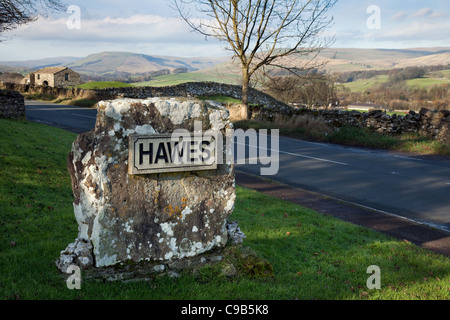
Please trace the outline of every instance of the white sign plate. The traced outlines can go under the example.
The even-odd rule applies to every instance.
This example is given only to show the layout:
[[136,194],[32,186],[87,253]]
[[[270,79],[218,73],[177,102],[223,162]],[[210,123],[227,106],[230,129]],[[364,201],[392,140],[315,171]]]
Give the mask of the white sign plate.
[[207,170],[213,170],[217,169],[217,135],[186,135],[179,137],[169,134],[163,135],[149,135],[145,136],[137,135],[129,135],[129,148],[128,173],[133,175],[172,172]]

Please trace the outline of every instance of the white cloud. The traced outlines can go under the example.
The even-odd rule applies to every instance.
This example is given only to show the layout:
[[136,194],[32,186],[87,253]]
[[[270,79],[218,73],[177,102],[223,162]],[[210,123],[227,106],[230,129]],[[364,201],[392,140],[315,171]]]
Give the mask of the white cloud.
[[412,18],[429,18],[433,19],[438,18],[442,18],[446,16],[446,14],[441,12],[435,11],[430,8],[421,8],[421,9],[416,12],[416,13],[412,15]]
[[409,14],[408,12],[403,12],[405,11],[394,13],[396,14],[392,15],[391,20],[396,21],[403,21],[407,19],[411,20],[412,19],[418,19],[422,18],[427,19],[432,19],[443,18],[447,16],[445,13],[436,11],[431,9],[432,8],[422,8],[420,9],[414,13]]
[[122,43],[139,41],[150,42],[156,41],[161,42],[175,42],[198,41],[199,37],[189,33],[187,26],[180,19],[163,17],[154,15],[133,15],[135,16],[115,18],[107,17],[98,20],[90,19],[81,19],[81,24],[79,29],[69,29],[67,26],[67,19],[63,18],[55,20],[41,19],[36,22],[22,27],[18,34],[22,38],[28,40],[48,40],[71,41],[75,40],[79,41],[90,42],[94,41]]
[[436,46],[441,45],[448,46],[448,31],[450,28],[450,21],[443,23],[441,22],[437,23],[433,21],[424,22],[424,21],[415,19],[417,20],[410,21],[401,25],[394,25],[376,32],[368,33],[366,35],[366,39],[376,42],[390,42],[394,44],[397,42],[401,42],[408,45],[410,47],[416,47],[418,44],[434,42]]
[[409,16],[408,13],[404,12],[399,12],[395,14],[391,17],[391,20],[398,21],[399,21],[403,20]]
[[425,17],[430,16],[433,12],[433,10],[429,8],[422,8],[412,16],[413,18],[420,17]]
[[[186,23],[178,17],[167,17],[151,14],[137,14],[123,17],[106,16],[95,19],[82,17],[79,29],[70,29],[67,25],[67,18],[40,19],[36,22],[25,25],[15,30],[8,43],[9,52],[4,50],[0,56],[0,60],[7,60],[26,59],[49,56],[83,56],[102,51],[130,51],[156,55],[189,56],[217,56],[227,54],[219,42],[214,40],[206,41],[204,37],[191,31]],[[25,48],[35,48],[29,51]],[[2,43],[5,49],[6,42]],[[13,53],[15,47],[17,52]]]
[[[5,34],[9,41],[1,43],[0,60],[26,59],[49,56],[66,55],[84,56],[88,54],[103,51],[130,51],[158,55],[201,56],[223,55],[228,53],[221,48],[224,44],[212,39],[205,41],[204,37],[190,30],[186,23],[177,17],[178,13],[170,8],[167,0],[133,0],[127,1],[111,0],[78,0],[74,2],[81,7],[81,28],[70,30],[66,24],[70,14],[63,13],[50,19],[42,19],[28,25],[21,27],[10,34]],[[416,47],[419,43],[425,46],[448,46],[449,40],[450,21],[447,0],[425,1],[414,1],[408,4],[387,0],[376,0],[381,9],[381,30],[368,30],[366,21],[370,16],[365,10],[373,1],[346,0],[339,3],[330,14],[335,15],[334,26],[326,31],[326,35],[336,35],[335,47],[341,45],[357,47]]]

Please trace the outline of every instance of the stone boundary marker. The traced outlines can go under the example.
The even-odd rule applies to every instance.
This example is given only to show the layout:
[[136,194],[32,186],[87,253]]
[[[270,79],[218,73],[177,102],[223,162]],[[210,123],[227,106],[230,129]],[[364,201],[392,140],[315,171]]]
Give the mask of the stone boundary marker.
[[[217,157],[223,157],[214,167],[192,170],[188,167],[184,171],[129,174],[130,142],[142,136],[144,140],[136,148],[138,162],[145,163],[150,166],[156,162],[163,163],[171,156],[168,137],[174,132],[179,131],[200,135],[194,129],[218,133],[220,137],[226,138],[226,130],[233,128],[226,108],[195,99],[175,98],[151,98],[147,99],[122,99],[98,102],[98,113],[95,129],[78,136],[68,157],[68,167],[71,177],[74,196],[74,212],[78,225],[78,237],[62,252],[55,265],[64,273],[70,265],[76,265],[85,270],[107,271],[108,277],[115,277],[110,274],[116,266],[146,264],[155,270],[163,271],[168,265],[177,266],[183,265],[220,259],[213,255],[214,249],[223,248],[230,240],[229,229],[238,240],[241,232],[236,225],[227,222],[234,208],[235,194],[234,165],[223,160],[226,156],[225,143],[214,145],[214,149],[204,141],[202,152],[209,155],[217,151]],[[152,137],[161,138],[153,144]]]

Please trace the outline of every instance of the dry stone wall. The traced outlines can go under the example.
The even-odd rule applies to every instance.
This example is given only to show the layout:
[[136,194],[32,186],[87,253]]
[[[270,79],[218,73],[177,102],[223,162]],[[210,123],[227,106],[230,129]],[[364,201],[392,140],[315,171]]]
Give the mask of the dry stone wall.
[[[398,134],[412,132],[450,144],[450,111],[441,111],[422,109],[418,112],[411,111],[403,116],[394,115],[390,116],[379,110],[374,110],[368,113],[364,113],[334,109],[326,110],[297,109],[280,102],[272,97],[257,90],[251,89],[249,100],[253,105],[250,109],[252,119],[258,120],[271,121],[276,118],[306,116],[314,117],[335,128],[345,126],[367,127],[384,134]],[[14,84],[3,84],[3,88],[21,92],[36,93],[41,93],[73,99],[80,99],[84,98],[96,100],[106,100],[120,98],[136,98],[143,99],[151,97],[190,97],[214,95],[223,95],[241,99],[241,86],[207,82],[191,82],[175,86],[161,87],[144,87],[110,88],[99,90],[87,90],[76,88],[65,89],[61,88],[37,87]],[[241,114],[240,105],[229,106],[230,115],[233,120],[239,120]]]
[[0,90],[0,118],[19,119],[24,119],[26,116],[25,109],[24,98],[21,94],[16,91],[8,90]]
[[[44,94],[61,98],[80,99],[85,98],[97,100],[109,100],[119,98],[134,98],[143,99],[153,97],[191,97],[217,95],[224,95],[241,100],[242,96],[242,91],[241,86],[210,82],[190,82],[173,86],[157,87],[136,87],[110,88],[90,90],[77,88],[57,88],[7,83],[2,85],[3,88],[31,94]],[[289,109],[290,107],[268,95],[255,89],[250,89],[249,96],[249,101],[254,104],[272,106],[281,109]]]
[[[419,135],[437,140],[450,145],[450,111],[444,110],[439,111],[422,108],[419,112],[411,111],[404,115],[389,115],[381,110],[372,110],[366,113],[361,113],[357,111],[351,111],[335,109],[324,110],[298,109],[292,108],[284,109],[262,106],[253,106],[251,109],[252,119],[260,121],[276,121],[291,120],[296,117],[307,116],[319,120],[334,129],[345,126],[370,128],[376,132],[384,134],[418,133]],[[232,109],[240,109],[239,105],[229,107],[231,115],[240,113]]]

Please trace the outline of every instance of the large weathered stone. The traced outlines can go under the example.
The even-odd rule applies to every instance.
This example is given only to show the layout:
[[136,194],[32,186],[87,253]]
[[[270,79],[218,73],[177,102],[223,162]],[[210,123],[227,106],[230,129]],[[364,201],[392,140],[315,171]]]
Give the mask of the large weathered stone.
[[152,98],[143,100],[133,99],[123,99],[99,102],[97,106],[98,114],[95,130],[78,136],[68,157],[68,166],[71,176],[74,195],[74,212],[79,228],[78,239],[92,244],[92,251],[96,267],[105,267],[125,262],[156,261],[166,262],[195,256],[215,248],[224,246],[227,242],[227,219],[233,210],[235,198],[234,171],[233,165],[221,160],[216,170],[140,175],[128,175],[128,136],[132,134],[163,134],[170,133],[177,129],[186,129],[193,133],[195,121],[201,121],[203,130],[213,130],[221,133],[225,137],[225,131],[232,126],[225,108],[197,100]]

